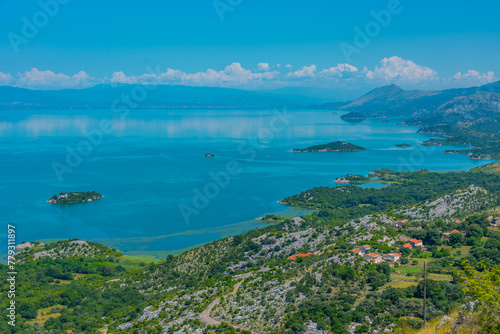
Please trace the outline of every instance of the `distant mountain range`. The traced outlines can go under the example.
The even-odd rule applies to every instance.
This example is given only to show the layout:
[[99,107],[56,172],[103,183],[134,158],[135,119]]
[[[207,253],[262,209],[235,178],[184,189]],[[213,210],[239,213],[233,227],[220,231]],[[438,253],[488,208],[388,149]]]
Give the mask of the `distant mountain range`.
[[[277,107],[331,109],[357,112],[366,117],[394,116],[417,117],[433,112],[453,99],[472,95],[478,92],[500,92],[500,81],[481,86],[466,88],[428,91],[420,90],[405,90],[394,84],[377,88],[349,102],[338,101],[342,95],[347,96],[354,92],[337,91],[329,89],[306,87],[288,87],[264,91],[252,91],[228,88],[162,85],[154,87],[121,84],[117,86],[101,85],[85,89],[45,90],[34,90],[5,86],[0,86],[0,109],[81,108],[110,108],[115,100],[129,99],[134,108],[270,108]],[[334,102],[322,103],[329,100]]]
[[434,111],[444,104],[458,97],[468,96],[480,92],[500,92],[500,80],[483,86],[466,88],[429,91],[417,90],[405,91],[395,84],[377,88],[347,104],[340,105],[337,103],[333,104],[341,110],[357,111],[367,117],[380,116],[415,116],[424,114]]
[[224,108],[265,108],[286,106],[291,107],[307,106],[320,103],[321,99],[299,95],[275,94],[268,92],[260,92],[226,88],[162,85],[154,86],[120,85],[116,86],[104,85],[99,85],[95,87],[84,89],[46,90],[34,90],[5,86],[0,86],[0,109],[29,109],[52,108],[110,108],[115,100],[129,99],[134,104],[134,108]]

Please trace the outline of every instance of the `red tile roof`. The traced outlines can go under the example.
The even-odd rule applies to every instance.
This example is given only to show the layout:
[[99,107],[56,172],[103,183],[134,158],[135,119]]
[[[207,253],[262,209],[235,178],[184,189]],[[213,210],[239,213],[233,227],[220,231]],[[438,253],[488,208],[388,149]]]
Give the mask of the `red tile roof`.
[[456,221],[455,219],[455,223],[460,223],[461,221],[457,219]]
[[362,252],[358,249],[354,249],[350,251],[352,251],[358,253]]
[[455,229],[450,232],[451,234],[454,233],[461,233],[461,232]]
[[410,244],[406,244],[402,246],[405,248],[412,248],[412,245]]
[[369,253],[371,254],[366,254],[369,256],[373,258],[380,256],[379,255],[375,253]]
[[327,253],[332,253],[332,250],[327,250]]
[[288,258],[288,259],[292,259],[292,260],[298,257],[307,257],[313,255],[313,253],[308,253],[306,254],[296,254],[289,257]]

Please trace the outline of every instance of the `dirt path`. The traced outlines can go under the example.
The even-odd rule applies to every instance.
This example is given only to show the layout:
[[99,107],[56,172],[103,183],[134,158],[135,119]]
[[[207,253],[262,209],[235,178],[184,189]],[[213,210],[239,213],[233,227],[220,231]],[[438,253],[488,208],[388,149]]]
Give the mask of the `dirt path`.
[[[220,298],[216,298],[216,299],[210,303],[207,307],[200,315],[200,320],[208,325],[213,325],[218,326],[222,323],[219,320],[211,317],[211,313],[214,307],[220,302]],[[250,277],[253,273],[249,273],[242,275],[242,279],[240,282],[236,283],[231,294],[235,295],[242,284],[246,278]],[[231,326],[236,329],[240,329],[249,331],[256,334],[260,334],[259,333],[243,326],[227,323]]]
[[214,325],[218,326],[222,323],[221,322],[215,319],[210,316],[212,309],[220,302],[220,298],[216,298],[213,302],[209,304],[207,308],[200,314],[200,320],[205,323],[209,325]]
[[247,273],[242,276],[242,280],[239,282],[235,284],[232,294],[235,295],[236,295],[237,292],[240,287],[246,278],[250,277],[253,274],[251,273]]

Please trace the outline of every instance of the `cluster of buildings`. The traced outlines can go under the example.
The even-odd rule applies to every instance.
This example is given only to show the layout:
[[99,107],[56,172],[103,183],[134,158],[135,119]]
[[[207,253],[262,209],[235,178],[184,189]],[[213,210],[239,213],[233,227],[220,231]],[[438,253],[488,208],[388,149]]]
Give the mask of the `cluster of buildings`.
[[405,248],[411,249],[417,247],[423,247],[423,243],[422,240],[416,239],[411,239],[407,241],[403,246]]
[[491,226],[496,227],[500,227],[500,217],[489,217],[490,223],[491,221]]
[[400,260],[401,254],[399,253],[393,253],[382,255],[372,252],[370,252],[371,247],[369,245],[365,245],[351,250],[353,252],[360,255],[361,256],[366,260],[372,263],[378,264],[384,262],[396,262]]
[[405,220],[400,220],[396,222],[392,222],[391,225],[391,227],[398,229],[403,228],[406,222],[407,224],[408,220],[404,219]]

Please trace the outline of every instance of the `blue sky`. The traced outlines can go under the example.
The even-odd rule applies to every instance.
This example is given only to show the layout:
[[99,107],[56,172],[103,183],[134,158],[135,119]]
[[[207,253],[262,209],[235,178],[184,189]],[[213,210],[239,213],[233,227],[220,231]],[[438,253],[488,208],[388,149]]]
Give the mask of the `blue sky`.
[[[223,0],[143,1],[46,0],[36,1],[0,0],[0,84],[32,88],[82,88],[98,83],[137,83],[153,81],[169,84],[204,85],[259,89],[301,85],[327,88],[368,87],[395,82],[406,88],[441,88],[474,85],[497,80],[500,75],[500,23],[498,16],[500,5],[499,1],[411,1],[407,0],[335,1],[318,0],[313,2],[301,1]],[[355,44],[356,28],[369,35],[367,45]],[[372,13],[390,13],[388,24],[378,23]],[[342,51],[342,45],[357,48],[348,55]],[[155,69],[155,75],[144,76],[148,67]],[[23,29],[27,23],[35,26],[36,32]],[[370,34],[367,25],[375,29]]]

